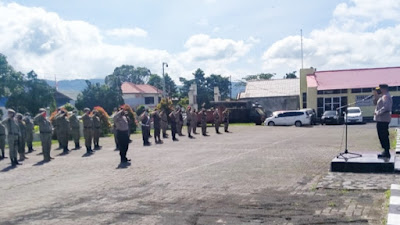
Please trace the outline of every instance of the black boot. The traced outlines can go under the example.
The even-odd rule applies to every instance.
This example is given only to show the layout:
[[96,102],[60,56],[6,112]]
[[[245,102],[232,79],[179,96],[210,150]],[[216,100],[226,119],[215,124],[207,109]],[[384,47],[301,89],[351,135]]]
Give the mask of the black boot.
[[389,150],[385,150],[380,154],[378,154],[378,158],[389,158],[389,160],[391,156]]
[[89,146],[86,146],[87,154],[91,154],[91,151]]
[[14,158],[14,161],[15,165],[22,165],[22,164],[18,162],[17,158]]
[[64,148],[63,149],[63,154],[68,154],[69,152],[68,148],[66,147]]

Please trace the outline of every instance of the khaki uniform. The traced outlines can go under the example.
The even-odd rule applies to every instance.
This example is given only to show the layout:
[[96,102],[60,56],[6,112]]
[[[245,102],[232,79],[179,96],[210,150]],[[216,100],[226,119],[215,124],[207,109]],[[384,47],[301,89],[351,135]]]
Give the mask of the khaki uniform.
[[9,151],[9,153],[10,159],[16,161],[17,159],[18,140],[20,134],[18,125],[14,118],[8,118],[2,121],[2,122],[5,127],[6,127],[8,135],[7,134],[7,139],[9,146],[10,153]]
[[66,114],[60,114],[56,119],[56,123],[58,127],[57,130],[57,138],[60,144],[61,144],[61,148],[63,149],[64,153],[68,152],[68,148],[69,134],[70,125],[68,120],[66,116]]
[[197,119],[198,115],[194,110],[192,113],[191,111],[191,127],[193,131],[194,134],[197,134],[196,130],[197,126],[198,118]]
[[26,144],[28,148],[28,151],[31,152],[33,151],[32,142],[33,142],[34,126],[33,122],[30,118],[26,117],[25,118],[24,120],[26,128],[25,137]]
[[140,116],[140,117],[142,133],[143,143],[143,145],[148,145],[150,144],[149,141],[150,122],[150,120],[149,116],[144,113]]
[[93,121],[93,138],[94,148],[97,149],[100,147],[99,144],[99,140],[101,132],[101,122],[99,116],[95,115],[92,117]]
[[215,110],[213,114],[214,120],[214,122],[216,133],[221,133],[219,132],[220,120],[220,116],[218,110]]
[[69,117],[70,127],[71,134],[75,144],[75,149],[79,149],[80,147],[80,142],[79,144],[80,136],[80,122],[75,114],[74,114]]
[[168,136],[167,137],[168,121],[168,116],[166,112],[164,111],[163,110],[160,114],[161,120],[161,126],[163,137],[163,138],[167,138]]
[[51,122],[53,129],[54,136],[55,136],[59,144],[59,149],[63,148],[62,147],[59,139],[57,136],[58,132],[57,117],[59,116],[59,113],[57,113],[54,117],[52,121]]
[[44,161],[50,161],[51,157],[50,158],[51,144],[52,130],[52,126],[49,120],[41,115],[42,114],[38,114],[34,119],[34,124],[38,125],[39,127],[41,143],[42,143],[42,150],[44,158]]
[[25,158],[25,143],[26,131],[26,127],[25,123],[21,120],[17,120],[17,122],[19,129],[20,133],[18,143],[18,151],[20,158],[20,160],[24,160]]
[[176,122],[177,132],[179,136],[183,136],[182,131],[183,123],[183,119],[182,112],[178,111],[176,114]]
[[0,124],[0,146],[1,154],[0,159],[4,159],[5,157],[5,146],[6,134],[6,130],[5,126],[1,123]]
[[85,140],[85,145],[88,151],[90,151],[92,150],[92,146],[93,130],[92,131],[93,126],[93,122],[92,117],[91,117],[87,114],[85,114],[82,118],[84,129],[83,131]]

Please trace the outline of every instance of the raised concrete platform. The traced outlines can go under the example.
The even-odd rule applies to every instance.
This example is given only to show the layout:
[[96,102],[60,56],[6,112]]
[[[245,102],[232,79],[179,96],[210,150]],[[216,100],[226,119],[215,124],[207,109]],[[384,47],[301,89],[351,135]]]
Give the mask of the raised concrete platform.
[[394,184],[392,184],[391,187],[391,195],[389,205],[389,211],[387,221],[387,225],[396,225],[400,224],[400,185]]
[[354,157],[354,155],[344,155],[345,158],[341,157],[336,157],[332,160],[331,165],[331,172],[343,172],[366,173],[391,173],[395,172],[395,156],[393,153],[390,159],[380,158],[377,157],[378,152],[374,153],[363,153],[361,157]]

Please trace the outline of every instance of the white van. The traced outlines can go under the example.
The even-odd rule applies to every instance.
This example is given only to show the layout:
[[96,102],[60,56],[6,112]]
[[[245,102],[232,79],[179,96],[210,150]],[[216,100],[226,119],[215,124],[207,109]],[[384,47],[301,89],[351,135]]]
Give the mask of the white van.
[[311,119],[310,115],[304,110],[296,110],[292,111],[280,111],[274,112],[272,116],[266,119],[264,123],[266,126],[285,125],[295,125],[296,127],[300,127],[304,125],[310,125]]

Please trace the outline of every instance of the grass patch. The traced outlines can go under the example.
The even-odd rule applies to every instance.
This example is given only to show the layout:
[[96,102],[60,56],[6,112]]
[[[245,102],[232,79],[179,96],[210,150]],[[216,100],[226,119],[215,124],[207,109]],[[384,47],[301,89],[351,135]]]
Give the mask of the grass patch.
[[314,192],[317,190],[317,185],[318,184],[314,183],[311,188],[310,190]]
[[385,201],[383,207],[383,213],[384,217],[382,219],[381,223],[382,225],[386,225],[387,223],[387,216],[389,209],[390,198],[391,194],[391,190],[390,189],[384,192],[386,193],[384,193]]
[[391,149],[396,149],[397,141],[397,133],[395,129],[390,129],[389,134]]
[[348,189],[341,189],[340,192],[343,196],[344,195],[350,192],[349,191]]
[[328,205],[329,207],[333,207],[332,208],[337,206],[335,202],[329,202]]

